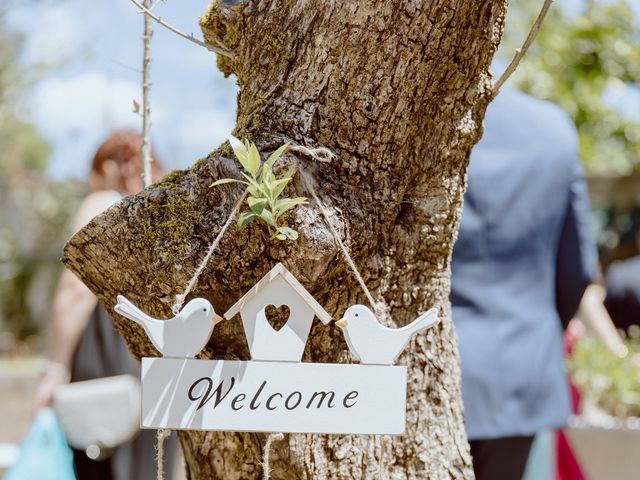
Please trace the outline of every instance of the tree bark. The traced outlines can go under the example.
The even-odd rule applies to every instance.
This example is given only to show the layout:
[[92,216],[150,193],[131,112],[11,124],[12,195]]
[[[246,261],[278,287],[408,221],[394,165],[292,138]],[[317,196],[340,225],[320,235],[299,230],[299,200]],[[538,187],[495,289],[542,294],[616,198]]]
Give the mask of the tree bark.
[[[410,479],[473,478],[471,460],[463,426],[458,352],[448,303],[451,252],[458,225],[470,150],[481,135],[482,118],[491,96],[490,63],[500,40],[507,0],[324,0],[272,0],[248,1],[216,0],[200,20],[208,43],[224,42],[235,56],[217,61],[223,72],[236,75],[240,86],[236,135],[256,142],[262,151],[273,150],[286,141],[311,147],[325,146],[337,155],[331,163],[317,163],[302,157],[297,161],[316,178],[318,193],[328,207],[370,289],[389,304],[394,325],[402,326],[433,305],[441,309],[442,323],[414,339],[398,362],[408,366],[407,434],[396,437],[305,435],[287,435],[273,446],[271,479]],[[242,191],[232,186],[209,188],[214,179],[239,175],[228,147],[222,147],[187,170],[174,172],[158,184],[124,200],[90,223],[67,243],[64,260],[111,311],[117,293],[123,293],[151,314],[168,317],[176,294],[180,294]],[[209,298],[218,312],[223,312],[276,263],[281,260],[335,319],[351,304],[367,302],[314,203],[296,208],[288,221],[301,233],[298,242],[270,241],[265,227],[255,222],[243,231],[227,231],[192,295]],[[265,435],[244,433],[180,432],[189,479],[259,479]],[[347,362],[349,357],[340,329],[315,322],[304,356],[304,361]],[[219,324],[202,358],[250,358],[240,322],[236,319]],[[136,356],[158,355],[140,328],[114,314],[114,323]],[[290,193],[309,197],[298,177]]]

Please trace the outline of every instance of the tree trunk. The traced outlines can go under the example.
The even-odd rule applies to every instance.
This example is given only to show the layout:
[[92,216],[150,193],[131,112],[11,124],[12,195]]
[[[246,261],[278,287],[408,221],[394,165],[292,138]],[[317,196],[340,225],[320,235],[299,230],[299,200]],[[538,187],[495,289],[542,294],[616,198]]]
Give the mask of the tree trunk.
[[[501,37],[507,0],[352,0],[348,1],[280,0],[246,1],[216,0],[200,20],[208,43],[224,42],[235,58],[218,60],[221,70],[236,74],[240,87],[236,136],[251,138],[265,153],[287,141],[310,147],[325,146],[337,155],[331,163],[316,163],[302,156],[297,161],[316,178],[318,194],[327,205],[370,289],[389,304],[394,325],[402,326],[433,305],[441,309],[442,323],[412,341],[398,362],[408,366],[407,433],[399,437],[304,435],[289,435],[272,446],[272,479],[414,479],[473,478],[471,462],[463,424],[458,353],[448,302],[451,252],[458,225],[470,150],[481,135],[482,118],[491,96],[489,65]],[[112,313],[116,294],[123,293],[151,314],[168,317],[176,294],[181,292],[242,191],[235,186],[209,187],[214,179],[239,175],[228,148],[223,146],[188,170],[175,172],[156,185],[117,204],[74,236],[66,246],[64,262],[91,288]],[[367,302],[313,201],[292,211],[289,221],[301,234],[297,242],[270,241],[265,227],[255,222],[241,232],[229,229],[192,294],[210,299],[218,312],[223,312],[280,260],[336,319],[350,304]],[[259,479],[265,436],[248,433],[181,432],[189,479]],[[304,361],[347,362],[349,357],[340,329],[315,322],[304,356]],[[202,358],[250,358],[240,321],[236,319],[219,324]],[[158,355],[140,328],[114,314],[114,323],[136,356]],[[297,177],[290,194],[310,196]]]

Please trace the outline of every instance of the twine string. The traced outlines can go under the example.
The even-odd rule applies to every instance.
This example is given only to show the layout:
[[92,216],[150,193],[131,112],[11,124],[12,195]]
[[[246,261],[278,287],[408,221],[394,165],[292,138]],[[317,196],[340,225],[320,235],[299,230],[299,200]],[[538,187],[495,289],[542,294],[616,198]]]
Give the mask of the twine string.
[[312,158],[317,161],[321,162],[326,163],[330,162],[335,156],[333,152],[327,148],[321,147],[311,149],[307,147],[300,145],[290,145],[288,149],[291,151],[301,153]]
[[363,278],[349,252],[348,248],[342,240],[340,235],[330,219],[330,214],[318,195],[310,180],[306,171],[302,168],[300,169],[302,181],[316,203],[341,252],[344,259],[352,271],[355,277],[368,300],[371,305],[378,314],[385,314],[385,309],[383,303],[376,301],[367,286]]
[[157,480],[164,480],[164,465],[163,461],[164,457],[164,447],[165,441],[171,433],[171,429],[157,429],[157,454],[156,458],[157,464]]
[[248,192],[245,190],[241,196],[240,196],[222,227],[212,242],[209,246],[206,254],[200,262],[191,278],[188,282],[186,287],[183,293],[176,295],[176,298],[172,308],[174,315],[178,314],[182,308],[187,297],[195,287],[198,281],[200,276],[206,267],[211,257],[218,246],[227,230],[236,216],[244,201]]
[[272,433],[268,435],[267,440],[264,447],[262,464],[263,470],[263,480],[269,480],[271,474],[270,461],[270,457],[271,449],[273,441],[278,441],[283,439],[284,437],[283,433]]

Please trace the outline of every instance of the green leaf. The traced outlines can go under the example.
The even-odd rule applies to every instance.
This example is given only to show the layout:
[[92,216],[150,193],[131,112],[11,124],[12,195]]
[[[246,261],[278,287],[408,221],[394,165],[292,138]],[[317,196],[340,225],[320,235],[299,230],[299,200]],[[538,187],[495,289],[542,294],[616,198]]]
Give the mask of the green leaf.
[[254,213],[249,211],[244,211],[239,214],[238,221],[237,220],[236,228],[239,230],[243,228],[250,223],[260,217]]
[[275,213],[279,216],[283,214],[287,211],[296,206],[307,203],[307,198],[303,197],[297,197],[292,199],[287,198],[283,199],[277,201],[275,205]]
[[274,201],[276,197],[274,197],[273,192],[273,186],[271,182],[271,180],[268,175],[267,177],[263,179],[261,183],[262,189],[262,190],[267,198],[272,202]]
[[230,144],[236,157],[242,166],[248,171],[250,171],[249,166],[249,152],[246,146],[240,140],[235,137],[230,135],[228,138]]
[[267,224],[271,226],[275,226],[275,218],[273,214],[269,209],[265,208],[260,214],[260,218],[262,218]]
[[271,169],[270,165],[269,167],[266,163],[262,165],[262,169],[259,178],[260,181],[265,181],[263,180],[267,179],[268,175],[271,170]]
[[253,189],[256,193],[252,193],[252,190],[250,190],[251,195],[255,197],[260,197],[265,195],[262,185],[254,178],[248,175],[241,171],[241,175],[246,179],[248,183]]
[[237,179],[223,178],[225,179],[220,179],[214,182],[210,185],[212,187],[225,184],[234,183],[238,183],[248,185],[248,183]]
[[292,179],[288,178],[277,179],[274,183],[273,181],[272,187],[274,199],[278,198],[279,196],[283,191],[291,180]]
[[264,195],[260,187],[255,185],[249,185],[247,188],[248,193],[253,197],[258,198],[263,198]]
[[270,168],[272,168],[274,164],[280,157],[288,148],[290,143],[286,143],[280,147],[269,156],[266,162],[266,165]]
[[258,198],[250,197],[246,200],[251,210],[252,211],[257,214],[260,215],[267,203],[267,199],[263,198]]
[[249,148],[248,157],[248,167],[244,167],[255,177],[259,170],[262,162],[261,161],[260,153],[254,143],[251,143]]
[[281,236],[285,236],[283,237],[287,239],[293,240],[297,240],[298,238],[298,232],[287,226],[282,226],[277,228],[276,234],[276,238],[282,239],[284,239],[279,237]]

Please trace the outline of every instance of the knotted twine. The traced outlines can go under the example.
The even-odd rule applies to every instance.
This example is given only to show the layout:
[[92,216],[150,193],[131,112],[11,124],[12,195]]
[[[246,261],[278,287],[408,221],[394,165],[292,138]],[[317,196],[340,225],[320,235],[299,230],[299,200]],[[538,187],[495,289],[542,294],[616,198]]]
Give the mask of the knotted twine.
[[330,162],[335,156],[328,148],[322,147],[311,149],[304,146],[298,145],[289,145],[288,150],[301,153],[312,158],[317,161],[321,162],[326,163]]
[[[350,268],[370,304],[378,316],[388,317],[390,309],[382,297],[380,302],[375,300],[353,260],[346,245],[331,220],[329,212],[320,199],[307,172],[299,164],[302,182],[316,203],[340,250],[344,259]],[[171,308],[174,315],[178,314],[184,305],[187,296],[191,293],[224,235],[235,218],[248,194],[247,189],[239,197],[225,222],[216,236],[209,246],[205,255],[200,262],[188,282],[184,291],[176,296]],[[300,145],[291,145],[288,150],[303,154],[323,163],[330,162],[335,156],[332,151],[324,147],[311,149]],[[171,432],[171,429],[159,429],[157,436],[157,480],[164,480],[163,464],[164,442]],[[268,436],[264,449],[262,465],[263,469],[263,480],[269,480],[270,472],[270,453],[272,441],[284,439],[283,433],[273,433]],[[381,453],[379,474],[382,474],[382,453]]]
[[195,287],[199,278],[228,228],[234,220],[246,197],[248,192],[245,190],[235,204],[227,219],[214,239],[209,246],[206,254],[197,267],[193,275],[189,281],[183,293],[176,295],[176,298],[171,308],[174,315],[178,315],[183,306],[187,296]]

